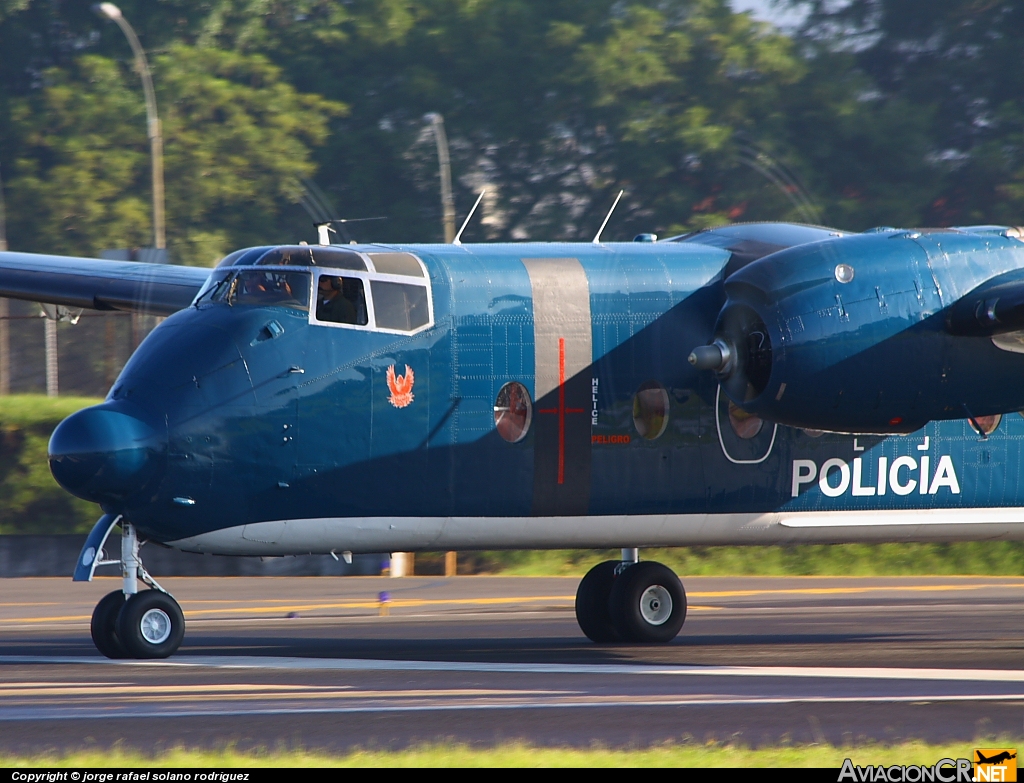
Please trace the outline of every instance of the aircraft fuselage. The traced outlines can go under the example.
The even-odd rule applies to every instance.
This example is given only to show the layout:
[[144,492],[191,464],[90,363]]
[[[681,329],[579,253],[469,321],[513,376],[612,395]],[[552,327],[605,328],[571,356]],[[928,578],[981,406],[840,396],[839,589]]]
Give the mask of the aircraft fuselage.
[[[140,346],[100,408],[129,422],[134,445],[112,444],[92,476],[75,485],[55,462],[55,473],[70,489],[125,517],[142,535],[189,550],[241,554],[515,547],[592,547],[862,540],[919,540],[1024,536],[1017,483],[1024,418],[1008,414],[989,438],[982,441],[960,412],[903,436],[824,434],[765,421],[729,400],[714,375],[691,367],[686,354],[711,340],[726,296],[723,280],[731,252],[699,243],[634,243],[595,245],[568,244],[361,246],[343,248],[366,257],[406,254],[421,261],[431,308],[401,328],[380,328],[388,301],[382,284],[402,276],[333,269],[336,278],[360,275],[375,319],[363,324],[326,323],[317,318],[317,280],[330,266],[285,267],[311,291],[307,305],[203,299],[166,319]],[[1024,355],[1001,349],[984,336],[968,338],[996,374],[1024,368]],[[71,418],[53,438],[57,455],[80,448]],[[918,297],[929,306],[903,324],[910,334],[944,306]],[[509,411],[509,384],[520,384],[528,398],[525,410]],[[875,380],[866,376],[842,394],[874,398]],[[926,329],[901,345],[909,363],[916,344],[940,338]],[[213,273],[215,282],[237,269],[228,264]],[[857,334],[848,304],[843,328]],[[969,382],[997,386],[1000,378],[984,377]]]

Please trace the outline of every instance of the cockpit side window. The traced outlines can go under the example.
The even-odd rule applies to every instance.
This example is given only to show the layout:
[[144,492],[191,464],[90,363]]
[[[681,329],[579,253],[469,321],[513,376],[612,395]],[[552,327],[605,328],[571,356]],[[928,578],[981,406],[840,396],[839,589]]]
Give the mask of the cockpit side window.
[[[342,266],[315,270],[315,290],[316,302],[311,315],[311,322],[324,325],[335,325],[384,332],[411,333],[430,326],[432,322],[430,282],[422,261],[414,254],[403,252],[371,252],[358,257],[370,259],[360,270]],[[320,249],[356,253],[333,247]]]
[[324,322],[366,326],[368,322],[368,313],[363,280],[354,277],[323,274],[317,277],[317,300],[315,314],[317,320]]
[[376,317],[376,324],[378,328],[402,331],[413,331],[429,323],[428,291],[424,286],[407,285],[389,281],[373,280],[371,285]]
[[231,305],[283,306],[308,311],[310,278],[309,273],[275,270],[242,270],[226,280],[212,291],[210,300]]
[[419,277],[423,277],[424,273],[419,261],[416,257],[409,253],[397,252],[390,252],[386,253],[370,253],[369,255],[374,265],[376,272],[383,274],[389,274]]

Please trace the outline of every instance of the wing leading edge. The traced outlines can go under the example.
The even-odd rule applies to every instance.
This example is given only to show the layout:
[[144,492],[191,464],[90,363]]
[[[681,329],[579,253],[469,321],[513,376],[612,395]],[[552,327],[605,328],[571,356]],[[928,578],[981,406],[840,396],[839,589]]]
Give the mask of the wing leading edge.
[[165,316],[189,306],[212,270],[205,268],[11,252],[0,252],[0,297],[95,310],[119,310]]

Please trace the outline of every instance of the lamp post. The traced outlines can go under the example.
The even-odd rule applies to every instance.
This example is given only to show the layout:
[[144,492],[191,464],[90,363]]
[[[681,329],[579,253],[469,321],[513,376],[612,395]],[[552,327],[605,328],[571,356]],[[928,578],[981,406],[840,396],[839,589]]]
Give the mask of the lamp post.
[[[445,243],[452,243],[455,238],[455,214],[451,178],[450,153],[442,115],[436,112],[426,114],[424,119],[431,123],[437,149],[441,187],[441,196],[443,215],[443,226]],[[408,575],[412,575],[414,569],[413,562],[414,555],[410,553],[396,553],[409,559],[396,559],[393,555],[392,576],[404,576],[406,567],[408,567]],[[455,576],[457,571],[457,551],[448,551],[445,555],[445,577]],[[396,564],[402,572],[395,573]]]
[[92,10],[98,15],[116,23],[127,38],[135,58],[135,66],[142,80],[147,110],[147,130],[151,148],[152,168],[153,231],[155,248],[161,249],[166,247],[164,208],[164,193],[162,137],[151,73],[144,51],[134,30],[126,20],[118,6],[109,2],[103,2],[92,6]]
[[441,197],[443,212],[443,226],[446,243],[451,243],[455,236],[455,215],[451,179],[451,172],[449,148],[445,130],[443,117],[438,113],[434,112],[426,115],[424,119],[430,121],[435,138],[439,163],[441,186]]

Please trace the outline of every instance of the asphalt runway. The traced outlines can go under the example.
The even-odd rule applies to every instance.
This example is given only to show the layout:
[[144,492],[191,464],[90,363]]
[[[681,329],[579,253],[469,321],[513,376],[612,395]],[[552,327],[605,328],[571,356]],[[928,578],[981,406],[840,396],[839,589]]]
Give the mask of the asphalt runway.
[[[302,578],[168,578],[163,582],[182,604],[188,626],[182,650],[166,662],[111,662],[95,654],[87,625],[94,603],[120,581],[106,577],[86,586],[63,579],[0,579],[0,750],[17,753],[119,744],[149,751],[174,745],[302,748],[401,747],[420,742],[452,740],[476,744],[521,740],[543,745],[643,746],[666,741],[739,741],[744,743],[892,741],[911,738],[970,743],[978,737],[1024,737],[1024,578],[692,578],[684,580],[691,606],[681,635],[668,646],[594,645],[580,634],[572,612],[576,578],[430,577],[310,577]],[[389,616],[379,616],[379,592],[390,592]]]

